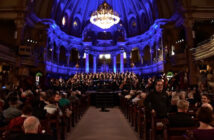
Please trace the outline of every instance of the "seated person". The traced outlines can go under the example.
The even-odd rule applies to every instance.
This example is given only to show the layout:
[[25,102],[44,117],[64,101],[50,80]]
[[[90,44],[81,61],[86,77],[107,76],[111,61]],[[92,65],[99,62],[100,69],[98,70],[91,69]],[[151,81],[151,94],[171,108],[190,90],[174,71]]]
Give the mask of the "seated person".
[[196,130],[193,130],[193,136],[195,140],[213,140],[214,138],[214,130],[213,126],[210,125],[210,124],[213,120],[213,112],[211,108],[207,106],[202,106],[199,110],[197,115],[200,125]]
[[132,100],[133,103],[137,103],[140,99],[140,97],[141,91],[137,91],[137,94]]
[[21,111],[17,108],[18,104],[18,102],[17,104],[18,100],[16,96],[11,96],[9,100],[9,108],[8,108],[3,111],[3,116],[6,120],[6,121],[8,124],[10,120],[17,117],[21,115]]
[[11,132],[22,132],[22,127],[25,119],[30,116],[32,115],[32,107],[29,105],[25,105],[22,110],[22,115],[11,120],[8,126],[8,131]]
[[201,102],[198,102],[194,105],[197,107],[201,107],[203,105],[201,104],[209,103],[210,105],[211,101],[209,95],[205,94],[204,93],[201,97]]
[[53,138],[48,135],[43,134],[39,134],[40,122],[36,117],[33,116],[26,118],[23,124],[23,127],[24,133],[20,133],[19,135],[10,135],[5,139],[10,140],[52,140]]
[[194,121],[187,113],[189,106],[189,102],[185,100],[179,100],[177,103],[177,113],[175,114],[170,115],[168,119],[169,119],[169,126],[172,127],[188,127],[195,126]]
[[177,112],[177,103],[179,100],[179,96],[174,95],[171,100],[170,110],[169,111],[170,113],[174,113]]
[[144,101],[146,97],[146,93],[145,92],[141,92],[140,97],[140,99],[137,103],[139,107],[143,107],[144,105]]

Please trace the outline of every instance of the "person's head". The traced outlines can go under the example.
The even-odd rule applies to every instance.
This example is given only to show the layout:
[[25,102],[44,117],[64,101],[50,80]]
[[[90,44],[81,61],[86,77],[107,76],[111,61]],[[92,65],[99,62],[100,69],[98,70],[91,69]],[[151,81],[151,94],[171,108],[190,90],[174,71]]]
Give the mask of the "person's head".
[[158,92],[159,93],[163,91],[163,80],[162,79],[158,79],[155,83],[155,88],[157,93]]
[[59,102],[60,98],[61,100],[61,95],[59,94],[55,94],[54,99],[56,102]]
[[128,93],[132,96],[135,95],[136,91],[134,90],[130,90],[130,93]]
[[211,123],[213,119],[212,117],[213,113],[211,109],[209,107],[203,106],[200,108],[199,108],[198,112],[197,117],[199,121],[207,124]]
[[23,128],[25,133],[28,134],[26,133],[30,134],[28,133],[33,134],[38,134],[40,123],[40,122],[36,117],[32,116],[31,116],[27,118],[26,118],[23,124]]
[[145,92],[141,92],[140,97],[141,99],[145,99],[146,97],[146,93]]
[[177,103],[179,100],[180,99],[179,96],[173,96],[171,100],[171,105],[177,105]]
[[178,112],[187,112],[189,108],[189,102],[185,100],[179,100],[177,103],[177,108]]
[[201,97],[201,100],[202,104],[206,103],[210,103],[210,99],[208,95],[207,94],[203,94]]
[[213,108],[211,104],[207,103],[203,103],[201,107],[207,107],[210,108],[213,112]]
[[12,96],[10,97],[9,98],[9,104],[12,105],[16,105],[18,100],[16,96]]
[[31,105],[25,105],[22,109],[22,114],[27,115],[32,115],[32,110],[33,110]]
[[47,100],[47,96],[46,92],[40,92],[40,96],[38,97],[40,97],[40,101],[46,101]]
[[180,91],[179,96],[181,100],[185,100],[186,98],[186,92],[184,91]]

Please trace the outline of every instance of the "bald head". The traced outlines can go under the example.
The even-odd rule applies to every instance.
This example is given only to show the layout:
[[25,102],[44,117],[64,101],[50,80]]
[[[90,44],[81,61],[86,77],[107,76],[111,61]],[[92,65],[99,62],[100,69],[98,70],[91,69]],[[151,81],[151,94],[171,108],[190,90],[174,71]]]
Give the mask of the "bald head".
[[36,117],[32,116],[27,118],[26,119],[23,124],[24,132],[27,133],[37,134],[38,133],[38,129],[40,124],[40,122]]

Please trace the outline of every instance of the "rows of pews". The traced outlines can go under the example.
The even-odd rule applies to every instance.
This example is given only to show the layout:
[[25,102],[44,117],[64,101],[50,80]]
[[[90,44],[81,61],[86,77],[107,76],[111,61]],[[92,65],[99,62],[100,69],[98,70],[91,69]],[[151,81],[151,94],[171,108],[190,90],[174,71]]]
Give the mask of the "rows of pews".
[[157,139],[166,140],[179,140],[190,139],[192,136],[192,130],[196,129],[198,123],[195,112],[196,108],[191,108],[188,113],[192,116],[192,118],[195,122],[196,126],[194,127],[169,127],[169,122],[167,118],[163,119],[157,119],[156,117],[156,113],[153,111],[147,111],[145,107],[141,107],[127,99],[122,96],[120,96],[120,108],[123,113],[130,123],[133,128],[134,126],[134,130],[139,134],[140,139],[145,140],[159,140]]
[[[75,127],[79,120],[80,120],[84,113],[88,108],[90,104],[90,100],[89,95],[85,95],[80,98],[81,99],[71,103],[70,104],[70,105],[62,109],[62,114],[64,115],[59,115],[59,113],[57,111],[56,114],[51,115],[47,114],[45,119],[41,120],[40,119],[41,127],[41,133],[44,133],[49,135],[53,137],[54,139],[59,140],[65,140],[66,138],[67,133],[72,133],[71,131],[72,127]],[[11,134],[8,132],[7,126],[0,128],[0,132],[1,136],[0,139],[4,139],[8,137],[6,136]],[[72,112],[69,114],[67,114],[67,109],[71,110]]]

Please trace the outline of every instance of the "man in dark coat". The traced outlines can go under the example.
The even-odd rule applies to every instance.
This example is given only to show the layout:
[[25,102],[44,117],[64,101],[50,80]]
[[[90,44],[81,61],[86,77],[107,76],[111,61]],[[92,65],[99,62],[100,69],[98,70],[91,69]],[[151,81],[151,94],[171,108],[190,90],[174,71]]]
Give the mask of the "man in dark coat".
[[144,106],[145,105],[147,111],[150,111],[154,109],[156,111],[157,117],[158,118],[163,118],[167,117],[168,108],[170,105],[169,97],[168,96],[164,90],[163,92],[163,81],[162,79],[158,79],[157,81],[156,79],[155,85],[155,89],[149,93],[148,94],[145,100]]

